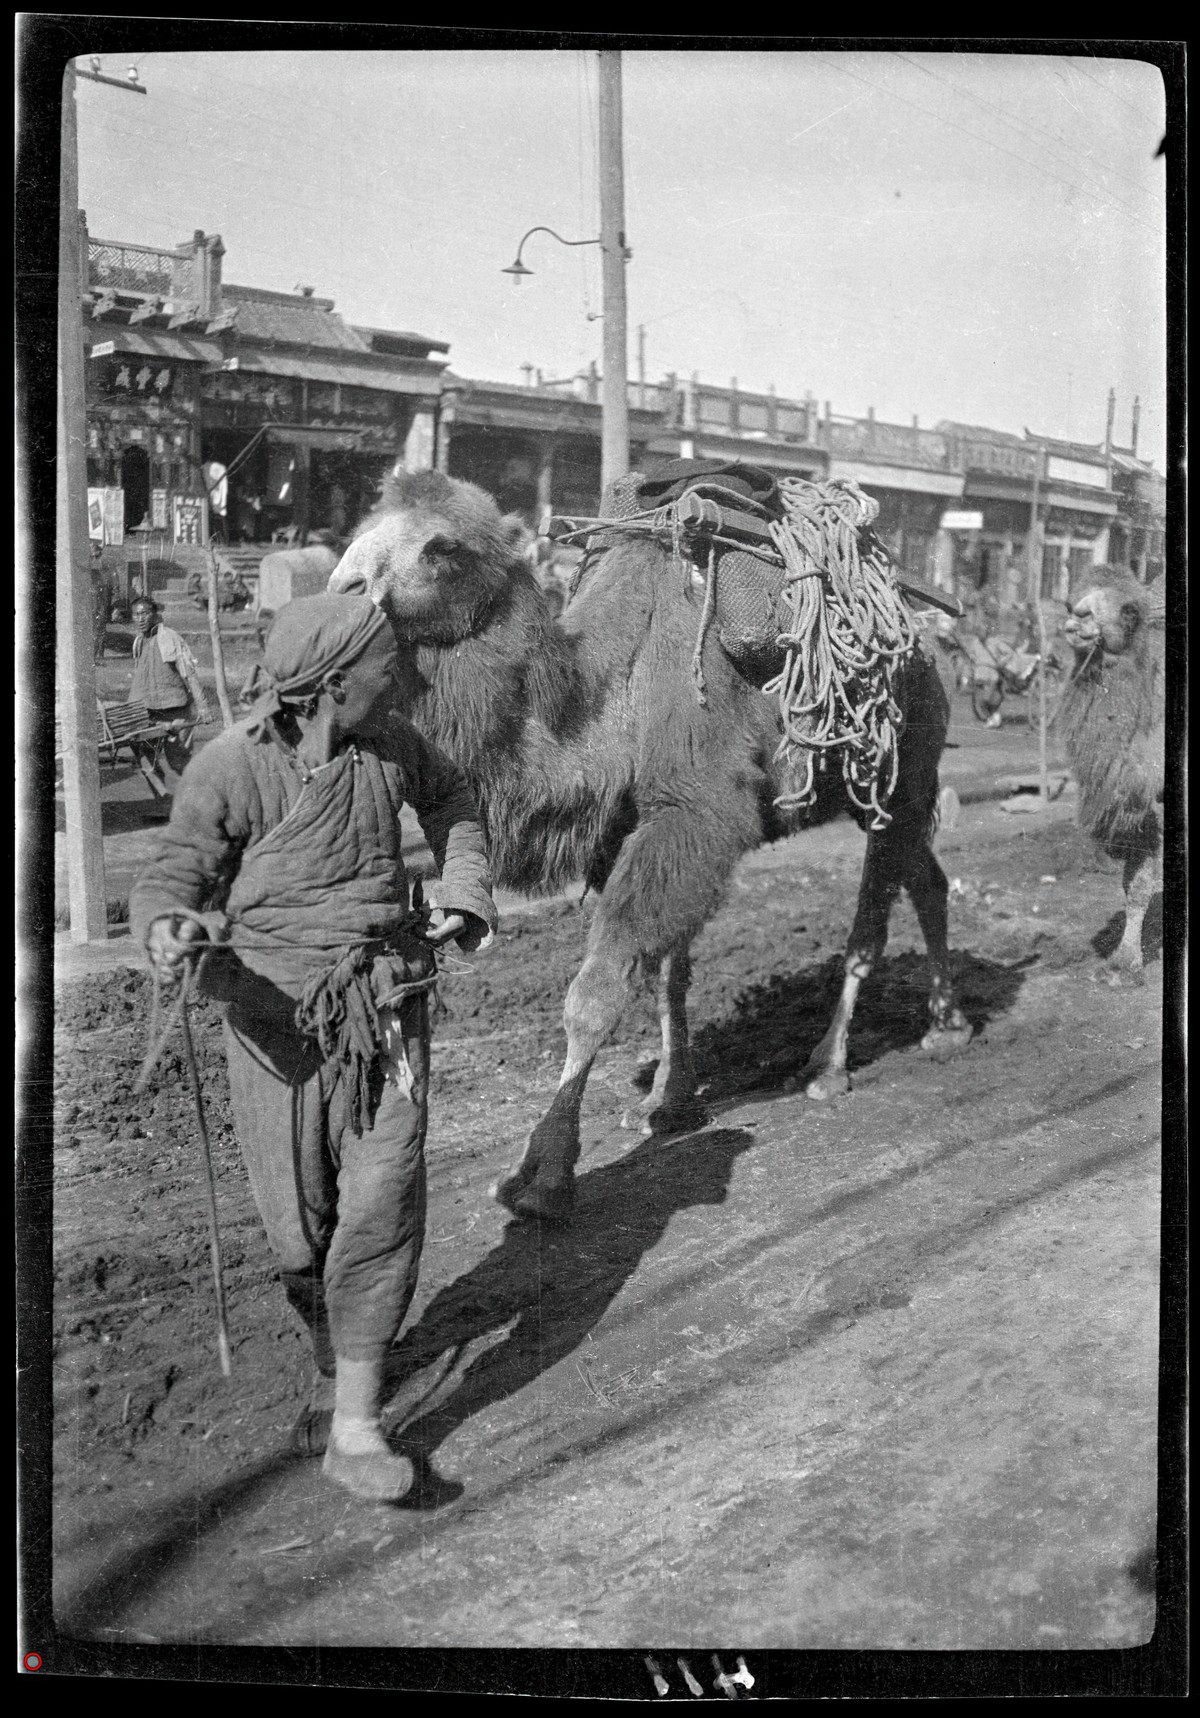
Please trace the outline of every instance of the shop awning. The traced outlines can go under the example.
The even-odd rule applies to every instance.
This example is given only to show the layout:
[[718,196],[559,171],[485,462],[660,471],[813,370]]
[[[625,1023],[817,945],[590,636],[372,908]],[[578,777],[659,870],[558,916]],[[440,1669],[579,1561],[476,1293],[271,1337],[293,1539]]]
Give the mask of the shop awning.
[[850,479],[865,487],[932,494],[957,499],[963,495],[964,481],[962,475],[916,467],[894,466],[882,463],[844,459],[834,453],[830,462],[830,478]]
[[283,424],[266,426],[265,438],[268,442],[330,452],[359,450],[361,446],[361,433],[357,428],[335,429],[311,428],[307,426],[296,426]]
[[104,324],[87,328],[85,333],[89,354],[106,355],[110,352],[143,356],[161,360],[211,364],[220,363],[224,357],[223,349],[217,342],[189,337],[181,333]]
[[300,379],[403,394],[436,397],[440,391],[440,373],[431,372],[425,375],[416,375],[371,364],[360,366],[323,359],[301,358],[262,351],[240,351],[237,355],[238,371]]

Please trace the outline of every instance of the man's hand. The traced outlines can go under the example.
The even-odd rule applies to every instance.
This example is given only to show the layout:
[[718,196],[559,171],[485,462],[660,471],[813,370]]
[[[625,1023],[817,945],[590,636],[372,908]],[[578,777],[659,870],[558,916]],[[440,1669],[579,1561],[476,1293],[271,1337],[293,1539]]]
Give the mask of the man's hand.
[[147,954],[157,974],[173,979],[178,977],[181,965],[189,956],[198,952],[198,945],[222,941],[226,922],[222,914],[187,915],[173,914],[157,918],[151,923],[146,940]]
[[458,938],[466,928],[466,919],[462,913],[447,913],[438,908],[433,908],[430,915],[430,927],[426,933],[426,939],[430,944],[438,945]]

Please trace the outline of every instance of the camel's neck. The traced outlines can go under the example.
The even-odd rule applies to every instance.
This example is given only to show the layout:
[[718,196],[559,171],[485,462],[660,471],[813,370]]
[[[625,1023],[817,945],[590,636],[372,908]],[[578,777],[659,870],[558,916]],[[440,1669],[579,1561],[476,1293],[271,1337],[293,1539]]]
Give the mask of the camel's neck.
[[417,658],[421,687],[411,711],[413,723],[465,771],[477,799],[498,881],[531,891],[561,888],[570,879],[591,875],[596,851],[612,821],[621,789],[612,779],[606,749],[596,744],[601,705],[609,679],[604,662],[594,660],[591,638],[568,635],[553,622],[533,581],[515,578],[509,600],[473,635],[446,647],[420,646]]
[[418,663],[422,686],[413,715],[416,725],[451,755],[472,778],[483,781],[507,769],[526,723],[535,722],[552,734],[559,732],[571,709],[587,701],[588,672],[548,614],[540,594],[530,580],[530,589],[516,583],[509,599],[489,616],[479,631],[448,646],[419,646]]

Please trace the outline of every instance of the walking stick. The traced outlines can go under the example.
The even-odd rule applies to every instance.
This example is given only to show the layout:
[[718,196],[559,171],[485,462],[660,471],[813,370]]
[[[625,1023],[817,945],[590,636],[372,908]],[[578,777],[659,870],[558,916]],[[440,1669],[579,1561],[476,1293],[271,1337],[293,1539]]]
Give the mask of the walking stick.
[[208,1193],[210,1228],[210,1252],[216,1296],[218,1325],[218,1349],[221,1371],[226,1378],[232,1376],[231,1348],[227,1326],[223,1274],[217,1213],[215,1183],[198,1067],[191,1030],[185,985],[180,1014],[182,1033],[200,1138]]

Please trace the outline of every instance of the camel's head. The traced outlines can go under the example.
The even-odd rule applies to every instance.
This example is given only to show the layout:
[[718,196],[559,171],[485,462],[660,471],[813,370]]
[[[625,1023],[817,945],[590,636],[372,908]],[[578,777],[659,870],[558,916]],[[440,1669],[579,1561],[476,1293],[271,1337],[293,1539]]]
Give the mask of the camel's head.
[[1130,576],[1107,567],[1098,566],[1090,569],[1078,592],[1073,595],[1064,630],[1079,657],[1089,655],[1098,648],[1106,655],[1120,656],[1129,651],[1149,619],[1151,606],[1147,591]]
[[364,521],[329,581],[330,591],[362,590],[389,615],[401,636],[421,644],[446,645],[475,633],[507,589],[514,569],[521,566],[528,530],[518,518],[502,516],[494,500],[477,486],[430,471],[413,474],[399,473],[388,480],[380,506]]

